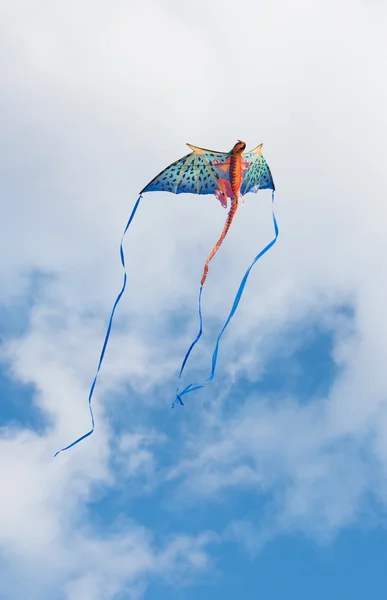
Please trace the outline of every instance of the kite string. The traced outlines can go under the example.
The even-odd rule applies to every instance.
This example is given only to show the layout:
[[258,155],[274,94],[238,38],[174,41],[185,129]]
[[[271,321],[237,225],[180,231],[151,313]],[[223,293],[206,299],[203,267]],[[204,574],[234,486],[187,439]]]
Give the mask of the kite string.
[[[230,312],[223,326],[217,339],[212,358],[212,367],[210,375],[204,384],[191,383],[183,391],[179,392],[179,386],[177,389],[175,403],[174,401],[173,407],[178,402],[183,405],[181,397],[196,390],[203,388],[214,379],[220,342],[221,338],[229,323],[236,311],[242,296],[247,280],[252,269],[255,264],[276,242],[279,234],[279,230],[274,211],[274,190],[272,193],[272,216],[275,236],[255,258],[247,270],[243,278],[239,287]],[[201,334],[201,329],[200,334],[190,348],[187,354],[191,351]],[[199,310],[201,311],[200,303],[201,295],[200,293],[199,300]],[[180,382],[181,373],[180,371],[179,382]]]
[[94,432],[95,424],[91,403],[97,380],[104,357],[106,350],[112,327],[114,315],[118,304],[125,290],[127,281],[127,277],[124,253],[123,248],[123,241],[126,233],[134,217],[141,199],[143,197],[141,193],[133,209],[121,238],[120,247],[120,254],[121,262],[124,272],[123,285],[114,303],[109,320],[108,326],[98,364],[97,370],[89,392],[88,401],[89,410],[92,424],[92,428],[85,434],[80,437],[69,445],[61,449],[54,454],[55,458],[59,453],[69,449],[90,435]]

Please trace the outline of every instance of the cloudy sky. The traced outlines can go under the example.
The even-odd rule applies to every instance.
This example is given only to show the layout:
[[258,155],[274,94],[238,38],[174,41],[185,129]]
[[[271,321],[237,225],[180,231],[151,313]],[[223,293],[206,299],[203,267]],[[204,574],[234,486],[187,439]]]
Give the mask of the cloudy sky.
[[[387,546],[387,374],[386,181],[385,160],[387,85],[386,3],[381,0],[271,0],[215,1],[135,0],[0,0],[0,426],[0,598],[16,600],[173,600],[259,598],[270,600],[385,599]],[[96,432],[85,441],[54,459],[53,453],[90,429],[87,396],[96,368],[112,305],[122,283],[118,241],[140,190],[166,165],[187,153],[186,142],[227,152],[239,137],[251,148],[262,142],[276,185],[276,208],[280,229],[278,244],[254,267],[237,313],[221,344],[216,378],[210,386],[187,397],[185,406],[171,409],[181,359],[197,331],[197,295],[204,262],[223,225],[226,214],[213,196],[145,194],[125,242],[129,284],[119,307],[94,399]],[[212,263],[203,296],[205,333],[186,368],[185,384],[208,377],[213,346],[248,264],[273,236],[270,191],[247,195],[223,247]]]

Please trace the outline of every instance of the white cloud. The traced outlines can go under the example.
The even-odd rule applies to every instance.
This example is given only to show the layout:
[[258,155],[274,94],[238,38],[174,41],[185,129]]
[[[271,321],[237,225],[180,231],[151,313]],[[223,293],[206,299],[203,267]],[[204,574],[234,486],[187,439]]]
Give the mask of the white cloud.
[[[25,432],[4,435],[1,444],[0,478],[3,483],[0,506],[0,546],[7,551],[7,558],[24,573],[23,579],[9,571],[3,574],[2,586],[11,585],[16,598],[27,594],[33,598],[111,598],[127,587],[130,598],[132,586],[136,592],[137,585],[145,586],[150,576],[168,578],[172,572],[184,582],[185,577],[208,567],[207,545],[215,539],[210,533],[204,533],[198,536],[172,535],[161,544],[146,529],[131,522],[121,521],[115,525],[119,533],[96,531],[88,521],[88,502],[99,487],[105,487],[112,483],[113,473],[109,473],[102,453],[83,454],[80,462],[80,454],[67,455],[60,462],[51,460],[47,439]],[[126,479],[129,483],[130,475],[127,471]]]
[[[385,502],[387,380],[384,365],[386,284],[384,275],[386,196],[383,148],[386,126],[384,5],[359,2],[246,2],[238,12],[230,1],[215,6],[202,0],[191,6],[177,2],[114,3],[98,2],[21,2],[0,2],[1,144],[0,189],[3,213],[0,225],[0,301],[3,307],[21,306],[28,314],[28,325],[22,335],[4,340],[2,354],[16,379],[35,385],[34,401],[49,421],[44,436],[26,430],[2,432],[2,481],[10,482],[1,501],[1,546],[8,556],[8,577],[20,560],[33,578],[29,595],[53,598],[53,585],[61,584],[64,598],[109,598],[128,585],[128,594],[142,594],[149,573],[164,573],[185,555],[188,570],[205,567],[207,537],[180,536],[160,550],[147,531],[139,526],[125,526],[120,536],[101,535],[80,525],[94,485],[109,488],[118,472],[130,480],[143,470],[151,478],[156,470],[155,445],[165,443],[153,423],[133,429],[119,442],[125,464],[111,464],[112,432],[103,415],[112,394],[130,383],[133,394],[145,394],[154,407],[161,401],[154,390],[170,381],[197,325],[189,316],[177,335],[169,329],[171,316],[185,310],[195,320],[197,289],[204,261],[226,218],[215,199],[151,194],[144,198],[125,244],[129,276],[127,294],[121,303],[95,398],[98,435],[59,460],[51,461],[52,451],[88,429],[87,391],[98,356],[112,300],[121,283],[117,242],[138,192],[160,169],[185,152],[184,141],[225,149],[241,136],[251,147],[262,141],[276,183],[280,241],[253,271],[238,313],[223,341],[219,367],[232,377],[210,410],[203,409],[199,395],[187,404],[193,422],[169,476],[182,475],[192,500],[235,488],[272,494],[274,500],[260,523],[233,525],[249,541],[296,528],[316,536],[335,532],[358,517],[364,495],[370,492]],[[230,414],[221,405],[240,375],[259,380],[282,332],[315,318],[335,323],[334,357],[342,369],[327,398],[302,407],[293,397],[273,406],[271,398],[252,397]],[[222,323],[245,267],[273,235],[267,194],[248,197],[210,270],[204,296],[205,320]],[[33,271],[50,275],[30,307],[24,297]],[[355,311],[351,325],[334,317],[337,306],[349,302]],[[129,397],[127,414],[135,419],[136,398]],[[203,357],[209,354],[209,341],[204,338]],[[202,364],[199,351],[191,364]]]

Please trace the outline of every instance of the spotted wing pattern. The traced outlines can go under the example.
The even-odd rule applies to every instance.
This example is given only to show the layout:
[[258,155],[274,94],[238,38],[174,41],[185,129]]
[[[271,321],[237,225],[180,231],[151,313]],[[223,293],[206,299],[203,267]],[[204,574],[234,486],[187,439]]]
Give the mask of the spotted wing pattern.
[[[217,165],[225,163],[230,154],[203,149],[187,144],[193,151],[171,164],[158,175],[143,189],[141,193],[153,191],[160,191],[171,192],[177,194],[181,193],[204,194],[214,194],[218,188],[219,173],[212,163]],[[221,176],[227,179],[229,174],[227,172]]]
[[269,168],[262,154],[262,144],[249,152],[243,153],[243,157],[246,164],[248,165],[243,175],[243,181],[241,187],[241,194],[244,195],[250,192],[256,192],[261,189],[268,189],[275,190],[273,179]]

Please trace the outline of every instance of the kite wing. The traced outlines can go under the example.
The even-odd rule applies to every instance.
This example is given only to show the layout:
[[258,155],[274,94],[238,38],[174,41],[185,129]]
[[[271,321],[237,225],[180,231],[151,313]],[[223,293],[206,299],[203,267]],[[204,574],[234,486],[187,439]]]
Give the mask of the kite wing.
[[275,190],[273,179],[269,168],[262,154],[262,144],[251,151],[242,154],[246,165],[248,165],[243,174],[243,181],[241,187],[241,194],[244,195],[250,192],[256,192],[261,189],[268,189]]
[[[219,168],[225,164],[231,153],[217,152],[200,148],[187,144],[193,151],[173,163],[166,168],[149,183],[141,192],[142,193],[153,191],[162,191],[171,192],[177,194],[181,193],[204,194],[214,194],[219,186]],[[222,177],[228,179],[228,168],[225,173],[221,173]]]

